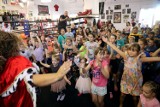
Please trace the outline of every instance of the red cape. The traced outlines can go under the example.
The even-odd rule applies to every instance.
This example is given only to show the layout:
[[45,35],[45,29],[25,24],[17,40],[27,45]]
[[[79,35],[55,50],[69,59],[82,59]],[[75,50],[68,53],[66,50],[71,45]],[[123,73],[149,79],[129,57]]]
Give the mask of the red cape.
[[[32,66],[32,64],[29,60],[22,56],[18,56],[10,58],[9,58],[6,63],[4,71],[1,73],[0,74],[0,95],[4,92],[13,84],[16,77],[23,72],[24,69]],[[26,88],[26,84],[25,84],[24,80],[23,80],[19,82],[17,88],[15,92],[6,97],[0,97],[0,107],[33,107],[33,103],[31,97]]]

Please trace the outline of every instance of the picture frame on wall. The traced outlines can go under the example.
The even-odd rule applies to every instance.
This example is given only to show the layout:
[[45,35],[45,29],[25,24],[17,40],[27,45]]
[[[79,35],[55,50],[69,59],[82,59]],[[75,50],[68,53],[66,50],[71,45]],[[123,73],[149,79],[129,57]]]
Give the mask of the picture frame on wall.
[[115,5],[114,8],[116,10],[120,10],[121,9],[121,5]]
[[33,11],[29,11],[28,16],[31,17],[33,16]]
[[105,14],[103,14],[105,13],[101,14],[101,19],[105,19]]
[[126,9],[122,9],[122,14],[126,14]]
[[101,14],[101,16],[104,12],[104,2],[99,2],[99,14]]
[[109,14],[109,10],[106,10],[106,14]]
[[105,18],[108,20],[110,20],[110,16],[109,15]]
[[126,4],[125,6],[126,8],[129,7],[129,4]]
[[110,20],[112,20],[112,15],[110,15]]
[[131,14],[131,18],[134,19],[136,18],[136,12],[132,12]]
[[112,15],[107,15],[106,18],[108,20],[112,20]]
[[113,10],[110,10],[110,14],[113,14]]
[[123,21],[124,23],[128,22],[129,18],[129,15],[123,15]]
[[49,10],[48,6],[44,5],[38,5],[38,14],[40,15],[41,14],[46,15],[44,14],[49,14]]
[[121,23],[121,12],[114,12],[114,16],[113,21],[115,23]]
[[127,9],[127,14],[131,14],[131,9]]

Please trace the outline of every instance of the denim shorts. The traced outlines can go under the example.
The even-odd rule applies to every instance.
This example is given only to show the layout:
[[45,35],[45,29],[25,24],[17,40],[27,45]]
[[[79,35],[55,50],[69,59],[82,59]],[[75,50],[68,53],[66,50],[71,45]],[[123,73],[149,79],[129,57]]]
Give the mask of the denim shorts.
[[94,94],[101,96],[103,96],[107,94],[107,87],[105,86],[106,87],[101,87],[97,86],[92,83],[91,88],[91,93]]

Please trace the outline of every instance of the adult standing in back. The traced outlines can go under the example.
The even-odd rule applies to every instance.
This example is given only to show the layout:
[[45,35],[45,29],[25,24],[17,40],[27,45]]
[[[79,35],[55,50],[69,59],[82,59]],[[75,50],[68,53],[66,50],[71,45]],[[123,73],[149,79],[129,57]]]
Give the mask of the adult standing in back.
[[66,32],[67,21],[69,20],[68,11],[65,11],[63,15],[60,16],[58,26],[58,32],[59,30],[59,33],[62,28],[65,29]]

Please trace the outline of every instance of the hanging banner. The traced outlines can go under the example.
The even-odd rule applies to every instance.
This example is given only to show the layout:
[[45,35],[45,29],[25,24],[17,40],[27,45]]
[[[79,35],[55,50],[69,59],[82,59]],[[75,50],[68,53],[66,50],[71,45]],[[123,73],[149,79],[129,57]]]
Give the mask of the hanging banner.
[[38,5],[38,11],[39,13],[37,14],[49,14],[49,11],[48,6],[44,5]]

